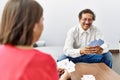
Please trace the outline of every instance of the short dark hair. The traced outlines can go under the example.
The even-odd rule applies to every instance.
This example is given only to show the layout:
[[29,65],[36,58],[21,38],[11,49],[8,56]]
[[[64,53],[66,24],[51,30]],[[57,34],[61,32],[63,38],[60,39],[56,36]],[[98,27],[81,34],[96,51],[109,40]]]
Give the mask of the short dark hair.
[[26,46],[32,45],[33,41],[33,30],[35,23],[38,23],[43,14],[43,9],[40,4],[39,4],[34,0],[9,0],[6,5],[3,12],[1,24],[0,35],[0,40],[1,44],[5,44],[18,45],[28,45]]
[[81,11],[78,16],[80,21],[81,17],[82,19],[82,14],[84,14],[89,13],[93,15],[93,20],[95,20],[95,16],[96,17],[93,11],[89,9],[85,9]]

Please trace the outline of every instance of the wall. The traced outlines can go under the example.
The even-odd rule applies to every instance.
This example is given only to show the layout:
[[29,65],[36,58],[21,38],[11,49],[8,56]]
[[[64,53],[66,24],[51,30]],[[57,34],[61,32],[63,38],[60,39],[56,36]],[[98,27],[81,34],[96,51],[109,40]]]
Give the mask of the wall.
[[[118,42],[120,39],[120,24],[119,26],[120,20],[120,9],[119,11],[120,0],[36,0],[43,6],[44,10],[44,31],[40,39],[41,40],[45,40],[48,46],[63,46],[64,44],[65,38],[68,30],[79,22],[78,19],[78,13],[82,10],[86,8],[89,8],[95,12],[96,16],[96,20],[93,24],[99,28],[103,33],[106,40],[110,45],[110,48],[118,48]],[[0,7],[1,5],[1,2],[3,2],[2,5],[2,7],[4,2],[5,4],[5,0],[1,0],[0,2]],[[2,11],[2,10],[1,6],[0,9],[0,16]]]

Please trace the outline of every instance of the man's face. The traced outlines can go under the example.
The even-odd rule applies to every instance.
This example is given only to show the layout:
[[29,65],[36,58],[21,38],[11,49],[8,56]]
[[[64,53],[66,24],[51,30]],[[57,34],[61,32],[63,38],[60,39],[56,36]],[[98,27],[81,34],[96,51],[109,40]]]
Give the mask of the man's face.
[[89,13],[83,13],[81,19],[80,18],[80,23],[81,27],[85,30],[89,29],[92,24],[93,20],[93,15]]

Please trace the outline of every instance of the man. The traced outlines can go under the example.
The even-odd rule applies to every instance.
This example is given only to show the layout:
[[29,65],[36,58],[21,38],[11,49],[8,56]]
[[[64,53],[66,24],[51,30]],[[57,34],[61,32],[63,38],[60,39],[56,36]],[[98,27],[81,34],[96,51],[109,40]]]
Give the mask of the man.
[[103,36],[99,30],[94,26],[92,24],[95,19],[95,15],[94,12],[89,9],[85,9],[83,10],[79,13],[79,20],[80,24],[70,29],[67,35],[64,47],[64,51],[65,55],[63,55],[57,60],[59,61],[63,59],[67,58],[75,63],[81,62],[90,63],[98,63],[102,62],[109,66],[111,69],[112,67],[112,54],[109,52],[107,44],[105,42],[100,46],[101,45],[89,46],[88,45],[91,41],[98,40],[99,40],[99,39],[104,41]]

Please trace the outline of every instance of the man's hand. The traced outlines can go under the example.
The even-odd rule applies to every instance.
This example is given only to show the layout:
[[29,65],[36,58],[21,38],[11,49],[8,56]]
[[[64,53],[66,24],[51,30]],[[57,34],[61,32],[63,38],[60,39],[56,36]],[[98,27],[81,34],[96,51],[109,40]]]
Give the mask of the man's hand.
[[86,47],[81,49],[80,52],[80,54],[93,54],[94,53],[99,54],[103,52],[103,49],[99,46],[89,47],[91,46],[86,46]]
[[103,52],[103,48],[100,47],[100,46],[96,46],[94,47],[96,51],[96,54],[99,54]]

